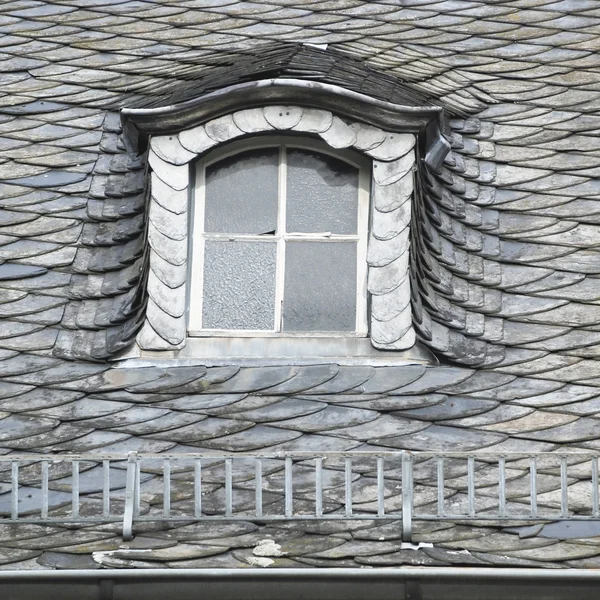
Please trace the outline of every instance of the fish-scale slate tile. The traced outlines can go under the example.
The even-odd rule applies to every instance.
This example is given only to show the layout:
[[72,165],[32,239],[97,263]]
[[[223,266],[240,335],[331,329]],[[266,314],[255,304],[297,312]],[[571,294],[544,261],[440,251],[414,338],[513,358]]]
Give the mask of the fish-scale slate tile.
[[[595,414],[597,393],[598,207],[596,11],[593,3],[543,2],[537,4],[432,2],[398,9],[387,2],[308,2],[299,9],[265,3],[120,4],[96,2],[92,8],[19,2],[3,13],[3,70],[6,93],[0,103],[0,170],[7,180],[0,187],[0,260],[0,338],[0,406],[8,435],[3,449],[67,451],[259,450],[298,449],[453,449],[530,452],[555,449],[598,448]],[[449,117],[444,134],[454,146],[442,169],[419,168],[411,237],[411,280],[414,327],[424,345],[455,364],[474,367],[373,366],[111,368],[106,360],[132,344],[145,312],[145,157],[135,157],[135,138],[122,139],[118,111],[121,106],[168,106],[241,81],[289,76],[331,83],[399,104],[441,104]],[[375,537],[366,539],[373,547],[339,541],[354,528],[352,523],[314,524],[320,533],[279,541],[285,556],[269,559],[271,567],[431,565],[597,567],[594,545],[557,531],[575,543],[539,544],[488,526],[416,529],[420,541],[436,544],[434,548],[401,549]],[[208,537],[193,525],[177,546],[154,543],[116,555],[112,536],[95,542],[57,546],[44,552],[26,546],[3,552],[0,568],[182,567],[248,567],[268,558],[239,538],[233,552],[215,540],[232,535],[215,522]],[[559,507],[554,466],[540,480],[540,502]],[[591,498],[589,485],[568,481],[577,509]],[[170,145],[156,154],[162,161],[179,160],[191,150]],[[510,493],[521,494],[527,481],[510,465]],[[215,541],[220,553],[202,553],[201,538]],[[488,469],[482,494],[497,494]],[[327,50],[287,43],[293,40],[327,44]],[[368,151],[386,161],[386,144],[382,143]],[[454,484],[464,491],[464,472],[456,471]],[[105,555],[90,560],[92,546]],[[234,123],[245,132],[243,114]],[[425,502],[433,488],[418,492]],[[464,493],[455,505],[466,508]],[[307,557],[303,541],[314,549]]]

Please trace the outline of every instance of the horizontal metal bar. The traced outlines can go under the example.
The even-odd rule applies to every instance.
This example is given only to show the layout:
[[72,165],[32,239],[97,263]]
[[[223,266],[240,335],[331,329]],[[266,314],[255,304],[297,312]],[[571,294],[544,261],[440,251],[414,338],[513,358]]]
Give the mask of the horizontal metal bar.
[[[244,458],[256,458],[283,459],[287,457],[296,458],[312,458],[359,457],[368,458],[401,456],[401,452],[381,451],[280,451],[274,452],[205,453],[164,453],[160,454],[152,453],[138,453],[139,458],[145,461],[172,459],[180,461],[190,460],[189,470],[193,469],[193,460],[197,458],[207,459]],[[5,456],[0,456],[0,463],[24,462],[30,464],[46,459],[50,464],[54,463],[78,461],[86,461],[100,464],[104,460],[118,461],[123,463],[127,462],[127,455],[114,453],[96,454],[58,454],[49,456],[45,454],[12,454]],[[583,462],[595,456],[600,457],[600,453],[590,452],[563,452],[559,455],[555,452],[501,452],[507,461],[519,459],[527,459],[533,456],[538,457],[549,457],[557,459],[561,457],[578,459]],[[490,459],[497,462],[499,455],[493,452],[417,452],[403,451],[408,455],[412,455],[414,460],[440,457],[449,458],[463,458],[474,457],[478,460]],[[123,464],[122,469],[127,465]]]
[[[379,518],[374,514],[369,514],[363,513],[359,514],[353,513],[351,519],[344,514],[338,515],[325,515],[318,517],[311,514],[286,516],[285,514],[275,515],[267,515],[263,514],[260,518],[260,522],[277,521],[281,521],[328,520],[326,521],[335,520],[401,520],[403,515],[395,513],[386,513],[384,518]],[[174,521],[179,520],[188,522],[197,520],[208,521],[229,521],[233,520],[252,521],[255,516],[251,513],[245,513],[243,514],[233,514],[225,518],[224,515],[209,515],[204,516],[200,519],[196,519],[191,515],[171,515],[168,521]],[[135,520],[138,522],[145,522],[164,521],[163,517],[158,515],[154,516],[141,515]]]

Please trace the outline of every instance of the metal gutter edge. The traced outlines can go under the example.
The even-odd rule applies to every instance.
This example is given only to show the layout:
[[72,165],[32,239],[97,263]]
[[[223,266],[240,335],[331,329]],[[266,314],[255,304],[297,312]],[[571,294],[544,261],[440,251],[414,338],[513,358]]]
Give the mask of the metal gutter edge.
[[0,582],[8,580],[22,581],[28,580],[93,579],[199,579],[245,580],[249,579],[268,580],[291,578],[298,580],[355,579],[355,578],[372,580],[381,578],[399,580],[415,579],[420,580],[437,579],[452,580],[465,579],[479,582],[483,579],[507,579],[533,581],[575,581],[579,580],[600,581],[600,569],[568,569],[481,567],[413,567],[383,568],[326,568],[228,569],[213,568],[183,569],[121,569],[0,571]]
[[223,600],[233,598],[248,600],[326,600],[481,600],[529,600],[536,598],[547,600],[585,600],[598,597],[600,570],[582,569],[425,567],[373,568],[359,568],[189,569],[114,569],[47,571],[0,571],[0,588],[3,597],[12,600],[64,600],[70,598],[81,600],[156,600],[175,597],[179,600]]

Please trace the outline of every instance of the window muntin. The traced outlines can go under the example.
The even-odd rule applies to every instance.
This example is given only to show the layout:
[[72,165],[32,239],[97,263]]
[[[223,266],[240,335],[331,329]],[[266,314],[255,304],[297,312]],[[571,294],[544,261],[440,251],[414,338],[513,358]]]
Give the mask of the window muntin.
[[197,165],[192,238],[193,247],[190,274],[189,334],[195,336],[367,336],[366,251],[369,203],[369,162],[351,152],[333,152],[327,145],[300,138],[269,137],[259,140],[230,144]]

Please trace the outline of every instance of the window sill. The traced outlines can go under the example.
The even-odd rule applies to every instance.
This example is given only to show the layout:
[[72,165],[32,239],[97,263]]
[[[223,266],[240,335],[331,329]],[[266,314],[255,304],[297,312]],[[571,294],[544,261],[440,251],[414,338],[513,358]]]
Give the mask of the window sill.
[[369,338],[361,337],[216,337],[210,338],[188,337],[184,349],[176,351],[147,351],[137,348],[137,352],[133,351],[119,357],[120,360],[131,359],[141,359],[148,361],[174,360],[182,364],[201,363],[207,366],[228,365],[253,366],[280,365],[299,365],[331,363],[345,365],[397,366],[411,364],[437,364],[437,360],[427,348],[417,343],[410,349],[403,351],[382,351],[373,347]]

